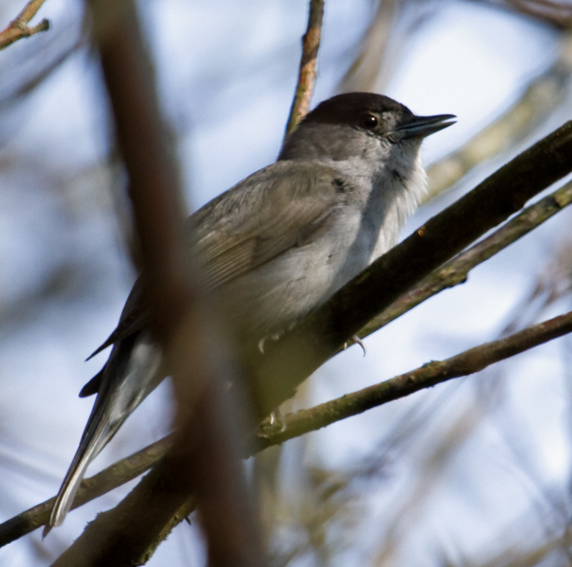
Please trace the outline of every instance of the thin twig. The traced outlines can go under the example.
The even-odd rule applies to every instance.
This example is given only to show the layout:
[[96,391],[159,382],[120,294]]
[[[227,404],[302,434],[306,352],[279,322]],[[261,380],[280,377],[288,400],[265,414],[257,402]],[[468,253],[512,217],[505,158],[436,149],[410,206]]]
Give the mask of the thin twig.
[[0,50],[5,48],[16,41],[20,39],[29,37],[37,33],[48,30],[50,26],[49,21],[45,19],[35,26],[29,27],[28,24],[46,0],[30,0],[19,14],[0,34]]
[[473,374],[482,370],[490,365],[572,332],[572,312],[565,314],[528,328],[505,338],[480,345],[443,361],[435,361],[428,363],[417,369],[395,377],[386,381],[309,409],[286,415],[283,419],[284,431],[269,435],[264,447],[273,445],[321,428],[351,416],[357,415],[378,406],[452,379]]
[[285,138],[295,129],[304,116],[308,113],[313,93],[316,76],[316,69],[317,59],[321,38],[321,31],[324,7],[324,0],[310,0],[309,16],[307,29],[302,41],[302,53],[298,80],[295,94],[287,124]]

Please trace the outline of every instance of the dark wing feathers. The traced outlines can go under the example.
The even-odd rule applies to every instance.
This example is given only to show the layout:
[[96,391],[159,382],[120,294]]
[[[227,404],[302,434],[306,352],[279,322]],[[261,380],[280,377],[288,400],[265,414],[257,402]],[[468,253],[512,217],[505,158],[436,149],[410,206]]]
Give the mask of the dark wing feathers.
[[[190,217],[187,224],[189,241],[196,247],[207,286],[214,288],[224,285],[244,273],[264,264],[292,247],[307,244],[322,233],[328,218],[336,208],[339,198],[336,190],[340,182],[340,173],[325,166],[302,162],[280,161],[255,173],[219,197],[210,202]],[[118,326],[104,343],[90,357],[119,341],[143,329],[148,324],[149,314],[141,297],[143,289],[140,277],[133,288],[122,313]],[[84,389],[85,396],[95,392],[95,388]]]

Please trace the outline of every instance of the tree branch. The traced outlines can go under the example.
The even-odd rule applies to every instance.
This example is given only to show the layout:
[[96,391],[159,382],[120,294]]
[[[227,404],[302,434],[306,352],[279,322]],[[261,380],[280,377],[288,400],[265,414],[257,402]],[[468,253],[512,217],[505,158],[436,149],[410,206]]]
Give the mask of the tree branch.
[[253,396],[261,419],[293,394],[298,386],[322,364],[330,358],[371,320],[432,271],[453,257],[473,241],[517,211],[531,198],[571,171],[572,133],[572,122],[568,122],[502,167],[468,194],[434,217],[399,245],[377,260],[372,265],[339,291],[324,305],[281,340],[271,344],[255,369]]
[[152,311],[151,331],[162,346],[162,371],[172,377],[177,404],[175,441],[169,453],[143,482],[151,483],[153,493],[142,498],[142,482],[113,510],[99,516],[54,564],[60,566],[121,565],[144,562],[153,552],[162,532],[186,510],[186,501],[195,492],[208,545],[209,564],[214,567],[223,565],[254,566],[263,564],[263,547],[235,441],[238,437],[235,411],[222,384],[231,378],[214,326],[193,260],[192,253],[184,244],[180,181],[174,155],[169,146],[154,85],[152,64],[147,52],[134,1],[91,0],[94,31],[114,120],[117,140],[128,175],[130,194],[143,263],[144,291]]
[[364,338],[434,295],[445,289],[464,283],[470,270],[496,254],[535,228],[572,203],[572,181],[523,211],[500,228],[491,235],[445,264],[417,284],[359,331],[358,336]]
[[495,363],[572,332],[572,311],[531,327],[505,338],[480,345],[443,361],[432,361],[417,369],[395,377],[383,382],[309,409],[286,415],[283,419],[284,431],[268,435],[264,447],[275,445],[363,412],[378,406],[452,379],[476,373]]
[[[285,415],[282,419],[284,430],[277,432],[263,432],[263,439],[258,443],[254,454],[270,446],[281,444],[289,440],[319,429],[368,410],[446,381],[478,372],[490,365],[572,332],[572,312],[530,327],[503,339],[483,344],[445,360],[431,362],[419,368],[380,383],[308,409]],[[132,479],[165,456],[172,442],[171,435],[133,455],[120,461],[91,478],[84,481],[74,504],[75,508]],[[5,545],[32,531],[47,521],[50,505],[55,499],[50,499],[0,525],[0,546]],[[182,511],[176,516],[180,521],[192,510],[194,503],[180,502]],[[170,518],[170,528],[161,534],[165,538],[174,524],[175,515]],[[152,473],[156,484],[160,478],[159,474]]]
[[29,37],[37,33],[48,30],[50,26],[49,21],[45,19],[35,26],[29,27],[28,24],[46,0],[30,0],[19,14],[0,34],[0,50],[4,49],[11,44],[20,39]]
[[308,113],[313,93],[316,76],[316,69],[317,59],[321,38],[321,31],[324,7],[324,0],[310,0],[309,15],[307,30],[302,40],[302,53],[298,80],[295,94],[287,124],[285,137],[292,133],[304,116]]
[[[77,508],[122,485],[139,476],[150,468],[160,459],[165,456],[172,444],[172,434],[150,445],[130,456],[106,468],[99,473],[83,480],[73,503],[72,509]],[[0,547],[8,544],[42,526],[47,524],[55,499],[54,497],[29,509],[0,524]]]

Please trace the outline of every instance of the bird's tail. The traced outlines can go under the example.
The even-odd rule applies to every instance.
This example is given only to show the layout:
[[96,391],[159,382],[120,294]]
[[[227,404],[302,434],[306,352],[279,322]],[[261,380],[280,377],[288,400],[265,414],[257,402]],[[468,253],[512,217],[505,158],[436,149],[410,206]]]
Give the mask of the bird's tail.
[[116,343],[106,364],[102,371],[96,400],[84,431],[78,448],[57,495],[48,524],[44,530],[44,536],[54,527],[61,525],[72,506],[75,497],[88,466],[112,438],[127,418],[143,400],[158,384],[163,376],[160,371],[161,359],[160,349],[145,337],[140,335],[134,340]]

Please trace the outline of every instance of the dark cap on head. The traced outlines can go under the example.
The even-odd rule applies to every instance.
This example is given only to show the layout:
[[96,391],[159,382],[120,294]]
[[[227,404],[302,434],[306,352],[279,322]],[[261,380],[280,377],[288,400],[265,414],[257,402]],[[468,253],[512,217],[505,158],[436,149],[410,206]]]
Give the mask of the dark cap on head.
[[414,115],[408,108],[387,96],[371,93],[354,92],[335,96],[321,103],[304,118],[304,123],[357,124],[364,112],[371,112],[379,114],[390,111],[398,112],[404,118]]

